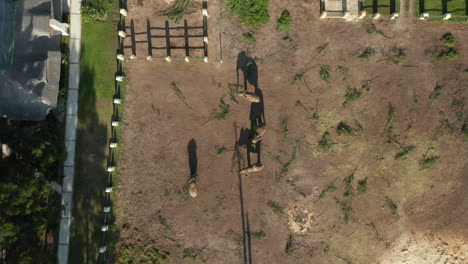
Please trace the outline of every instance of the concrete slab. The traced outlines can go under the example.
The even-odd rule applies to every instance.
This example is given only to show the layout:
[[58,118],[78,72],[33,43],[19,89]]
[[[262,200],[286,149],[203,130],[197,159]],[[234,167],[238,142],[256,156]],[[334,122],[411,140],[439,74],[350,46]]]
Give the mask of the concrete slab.
[[65,166],[74,166],[75,162],[75,146],[76,142],[74,141],[65,141],[65,146],[67,154],[67,159],[64,163]]
[[65,139],[66,140],[76,140],[76,134],[77,120],[77,116],[75,115],[68,115],[67,114],[66,119]]
[[62,216],[65,220],[65,218],[69,218],[71,217],[72,203],[72,196],[73,194],[69,192],[63,192],[62,195],[62,208],[63,208],[62,212]]
[[81,2],[83,1],[79,0],[75,0],[77,1],[71,1],[70,6],[71,4],[70,9],[70,13],[81,13]]
[[79,82],[80,68],[79,64],[69,64],[69,89],[78,89],[79,87]]
[[69,90],[68,93],[67,99],[66,114],[69,115],[77,115],[78,113],[78,90]]
[[60,245],[59,243],[58,248],[58,263],[67,263],[68,259],[68,253],[69,249],[68,245]]
[[80,61],[81,47],[81,43],[80,39],[70,39],[70,51],[69,62],[72,63],[79,63]]
[[81,26],[82,28],[81,21],[81,15],[79,14],[72,14],[74,13],[70,14],[70,38],[80,39],[81,37]]
[[64,175],[62,184],[62,188],[63,192],[72,192],[73,190],[73,185],[74,171],[74,167],[64,167]]
[[[69,244],[69,233],[70,225],[71,221],[70,218],[62,218],[60,221],[59,243],[60,244]],[[61,263],[67,263],[65,262],[58,262]],[[68,248],[68,245],[67,246]]]

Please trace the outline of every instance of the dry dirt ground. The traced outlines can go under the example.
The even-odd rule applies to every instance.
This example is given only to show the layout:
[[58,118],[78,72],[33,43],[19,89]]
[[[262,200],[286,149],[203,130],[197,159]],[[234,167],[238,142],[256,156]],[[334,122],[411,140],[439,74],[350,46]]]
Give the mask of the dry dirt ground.
[[[245,28],[229,13],[224,1],[209,1],[209,62],[126,61],[127,84],[117,200],[117,224],[121,229],[115,262],[150,263],[165,254],[169,263],[467,263],[468,187],[468,146],[460,133],[467,116],[468,58],[468,24],[425,23],[406,18],[393,22],[387,20],[351,22],[319,19],[319,1],[270,0],[270,23],[256,31]],[[251,119],[263,111],[267,130],[260,149],[263,171],[239,178],[238,171],[247,164],[246,148],[242,146]],[[147,18],[154,25],[164,26],[164,19],[153,14],[170,6],[159,0],[128,0],[129,20],[134,19],[137,31],[145,31]],[[446,32],[454,34],[460,57],[455,61],[435,63],[432,54],[440,44],[439,38]],[[263,94],[262,104],[251,104],[239,97],[235,103],[228,97],[228,85],[242,81],[246,73],[250,90]],[[292,14],[291,45],[282,40],[288,34],[275,31],[276,21],[285,8]],[[198,173],[198,198],[188,198],[184,186],[193,169]],[[403,48],[408,58],[398,65],[386,61],[393,47]],[[191,25],[201,25],[200,3],[195,1],[192,13],[185,17]],[[223,121],[212,117],[220,112],[220,97],[230,106],[230,112]],[[354,135],[338,134],[337,127],[341,120],[355,129]],[[362,95],[344,106],[346,91],[355,87]],[[367,46],[375,49],[376,55],[365,62],[357,57]],[[423,157],[440,157],[431,168],[421,170],[420,163]],[[331,81],[327,84],[319,78],[320,67],[330,69]],[[327,130],[331,138],[328,150],[321,149],[319,142]],[[247,43],[241,35],[252,31],[257,43]],[[141,59],[147,55],[146,44],[139,44],[137,54]],[[366,32],[372,22],[385,35]],[[410,146],[416,147],[399,160],[394,157]],[[305,72],[303,79],[293,84],[294,76]],[[437,86],[441,87],[440,96],[432,92]],[[244,73],[242,62],[251,60]],[[252,162],[258,159],[252,152]]]

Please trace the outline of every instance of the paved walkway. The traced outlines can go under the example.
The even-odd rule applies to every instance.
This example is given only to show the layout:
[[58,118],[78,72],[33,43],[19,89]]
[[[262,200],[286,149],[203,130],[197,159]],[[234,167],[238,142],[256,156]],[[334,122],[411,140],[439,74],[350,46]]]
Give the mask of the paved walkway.
[[72,209],[73,186],[75,170],[75,150],[78,113],[78,94],[80,74],[81,37],[82,26],[81,21],[81,0],[71,0],[70,7],[70,36],[69,59],[69,75],[68,94],[66,110],[65,139],[66,150],[68,155],[64,165],[64,176],[62,186],[62,205],[63,209],[60,224],[58,250],[58,264],[67,264],[68,260],[70,239],[70,229]]

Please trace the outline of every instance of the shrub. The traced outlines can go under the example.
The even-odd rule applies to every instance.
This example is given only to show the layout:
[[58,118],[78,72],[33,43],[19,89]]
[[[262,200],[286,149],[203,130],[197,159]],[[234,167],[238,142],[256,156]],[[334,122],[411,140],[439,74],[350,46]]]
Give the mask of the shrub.
[[167,10],[164,11],[160,13],[162,16],[166,16],[173,20],[175,20],[176,23],[180,20],[185,12],[191,1],[192,0],[177,0],[173,6]]
[[441,50],[435,53],[435,59],[436,61],[440,61],[447,60],[452,61],[457,59],[459,54],[457,50],[453,47],[446,47]]
[[106,14],[106,10],[104,9],[97,8],[91,5],[83,5],[81,8],[81,12],[82,18],[84,23],[86,23],[103,20]]
[[421,159],[420,162],[420,170],[423,170],[431,168],[439,159],[441,157],[437,156],[432,156],[428,157],[426,156]]
[[371,57],[375,55],[376,53],[374,49],[370,47],[367,47],[362,53],[362,54],[357,57],[363,60],[367,60]]
[[288,36],[287,36],[283,38],[284,43],[288,45],[291,45],[293,41],[292,38],[291,38]]
[[446,32],[441,38],[440,41],[444,43],[447,47],[454,47],[456,42],[454,37],[450,32]]
[[331,67],[328,65],[320,65],[319,74],[320,79],[326,83],[328,87],[331,83]]
[[402,48],[393,47],[390,52],[390,53],[387,58],[388,61],[395,64],[399,64],[405,60],[406,60],[407,56],[405,52]]
[[243,37],[246,42],[253,43],[257,42],[256,41],[255,36],[254,38],[253,34],[249,33],[245,33],[244,32]]
[[349,87],[346,92],[345,97],[345,101],[343,102],[343,106],[345,106],[349,104],[351,102],[360,98],[362,94],[363,93],[359,90],[355,88],[351,88]]
[[270,18],[268,11],[269,7],[269,0],[228,0],[228,7],[234,15],[238,17],[241,22],[247,26],[256,28],[260,26],[269,22]]
[[289,28],[291,24],[291,17],[290,13],[286,10],[284,10],[281,15],[277,22],[276,30],[279,31],[283,31],[288,32],[290,28]]

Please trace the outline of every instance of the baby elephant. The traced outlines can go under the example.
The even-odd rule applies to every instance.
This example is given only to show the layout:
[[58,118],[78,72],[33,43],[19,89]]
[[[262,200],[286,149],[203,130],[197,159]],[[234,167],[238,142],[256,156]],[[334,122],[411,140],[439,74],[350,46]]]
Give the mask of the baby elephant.
[[253,103],[259,103],[260,101],[260,97],[254,93],[249,92],[245,91],[241,91],[243,92],[238,92],[238,95],[245,98],[247,100]]
[[261,140],[266,131],[266,125],[260,125],[262,126],[258,126],[255,130],[255,135],[253,139],[252,140],[252,144],[255,144]]
[[255,164],[251,166],[243,169],[239,172],[242,174],[246,174],[248,177],[249,173],[261,172],[260,171],[265,167],[261,164]]

